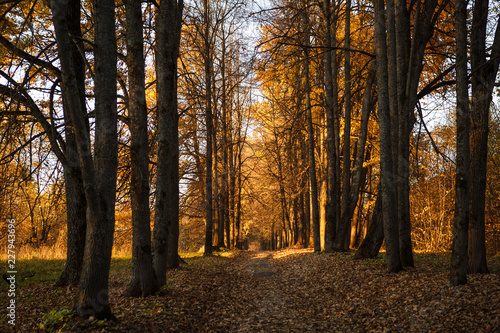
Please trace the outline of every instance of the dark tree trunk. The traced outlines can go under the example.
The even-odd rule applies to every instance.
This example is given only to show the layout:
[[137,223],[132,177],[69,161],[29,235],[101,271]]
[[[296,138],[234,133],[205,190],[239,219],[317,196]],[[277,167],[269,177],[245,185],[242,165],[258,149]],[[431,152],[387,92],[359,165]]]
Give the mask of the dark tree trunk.
[[95,158],[92,157],[90,137],[86,123],[86,115],[83,108],[71,52],[71,43],[66,14],[66,3],[59,1],[51,1],[53,19],[62,71],[62,82],[63,96],[69,109],[77,143],[87,204],[87,230],[83,264],[75,310],[77,315],[84,317],[92,316],[99,319],[106,318],[113,318],[108,298],[108,282],[114,226],[114,208],[116,188],[117,149],[116,112],[116,47],[114,11],[114,1],[94,1],[95,29],[95,91],[96,103]]
[[325,108],[327,127],[327,134],[326,138],[327,144],[327,178],[326,183],[327,188],[325,214],[326,214],[325,235],[325,251],[330,253],[333,249],[333,245],[336,234],[337,224],[339,217],[338,202],[340,198],[339,194],[340,182],[337,171],[339,158],[338,139],[338,133],[335,119],[338,115],[338,96],[337,76],[338,70],[337,57],[336,53],[333,49],[336,45],[336,14],[332,14],[331,4],[331,0],[323,0],[324,28],[324,44],[327,49],[324,53],[325,97]]
[[375,102],[374,97],[375,63],[372,63],[367,79],[363,97],[361,121],[354,168],[352,179],[352,184],[349,195],[343,209],[341,219],[341,226],[346,226],[350,225],[352,219],[355,211],[359,196],[360,188],[362,185],[363,166],[364,160],[366,143],[368,135],[368,128],[369,116],[373,107]]
[[[86,172],[94,168],[82,162],[83,177],[88,207],[87,212],[87,235],[83,267],[76,306],[76,313],[81,316],[93,316],[98,319],[113,317],[109,303],[108,294],[108,281],[114,232],[117,166],[117,107],[116,103],[117,95],[116,87],[117,77],[117,49],[115,31],[115,5],[113,0],[93,0],[95,31],[94,49],[95,65],[95,110],[96,114],[94,160],[95,171]],[[91,154],[85,145],[79,145],[79,157],[92,164]],[[73,116],[73,123],[80,128],[81,124]],[[87,139],[77,137],[78,141]]]
[[205,204],[206,208],[205,248],[204,253],[207,254],[212,254],[212,247],[213,209],[212,180],[213,155],[212,154],[213,124],[212,105],[211,100],[212,96],[211,67],[211,60],[212,58],[210,50],[209,29],[209,0],[204,0],[204,46],[205,48],[204,53],[205,79],[205,107],[206,135],[206,176],[205,180],[206,188],[206,200]]
[[470,213],[468,243],[468,273],[488,273],[485,242],[485,202],[486,180],[488,145],[489,124],[489,113],[493,90],[500,60],[500,25],[498,24],[492,49],[489,60],[487,60],[486,47],[486,40],[489,5],[489,0],[477,0],[474,5],[471,38],[471,72],[472,92],[470,146],[471,154]]
[[133,233],[132,256],[132,273],[131,280],[125,293],[126,296],[145,297],[153,294],[160,289],[153,266],[151,243],[149,196],[150,192],[149,181],[149,156],[148,133],[147,110],[145,90],[145,63],[143,51],[143,27],[141,3],[134,0],[126,0],[126,29],[127,57],[129,84],[129,106],[131,145],[130,151],[131,169],[131,180],[130,187]]
[[115,30],[114,2],[109,0],[97,0],[93,1],[95,26],[95,108],[96,118],[94,159],[92,155],[90,137],[86,123],[86,115],[81,104],[81,96],[78,86],[71,51],[71,41],[67,18],[67,2],[54,0],[50,2],[53,14],[53,20],[61,65],[63,97],[70,113],[78,148],[87,205],[87,229],[83,263],[75,309],[76,314],[86,318],[91,316],[98,319],[113,318],[108,297],[108,281],[113,240],[115,199],[116,193],[117,142],[116,81],[117,56]]
[[158,141],[155,219],[153,237],[153,264],[160,287],[166,283],[166,269],[179,267],[178,243],[179,233],[179,151],[178,128],[177,91],[177,62],[179,51],[183,4],[183,0],[165,0],[160,3],[157,16],[157,52],[156,56],[158,111]]
[[383,0],[374,0],[375,16],[375,34],[374,39],[377,61],[377,82],[378,104],[380,136],[380,149],[381,181],[380,192],[382,197],[384,233],[387,255],[387,270],[390,272],[399,272],[402,268],[400,259],[399,242],[399,236],[396,201],[396,181],[393,168],[392,142],[389,103],[388,86],[388,72],[387,49],[385,27],[385,9]]
[[[345,33],[345,64],[344,68],[345,74],[345,87],[344,116],[344,131],[343,154],[342,185],[341,216],[342,218],[342,212],[346,210],[347,204],[349,200],[349,196],[351,189],[351,140],[351,117],[352,107],[351,100],[352,96],[351,89],[351,76],[350,45],[350,27],[351,5],[351,0],[346,0]],[[334,251],[348,251],[350,244],[351,220],[343,220],[340,217],[338,225],[338,232],[335,239],[334,246]]]
[[[64,270],[55,285],[59,287],[70,285],[76,286],[79,282],[82,267],[85,244],[86,226],[86,201],[76,139],[71,120],[70,110],[66,109],[69,107],[66,102],[64,107],[65,127],[66,136],[65,155],[66,160],[63,164],[65,180],[66,203],[67,209],[67,255]],[[80,17],[80,1],[76,0],[70,0],[67,6],[67,26],[69,33],[75,37],[71,42],[71,51],[75,73],[75,77],[80,97],[80,106],[85,109],[85,62],[81,52],[83,45],[81,38]],[[85,114],[86,110],[79,111]]]
[[457,0],[455,4],[456,50],[456,77],[457,103],[456,112],[457,134],[456,182],[455,183],[455,208],[450,280],[451,285],[455,286],[467,283],[467,246],[469,214],[469,192],[470,170],[470,151],[469,142],[470,120],[467,68],[467,4],[465,0]]
[[383,243],[384,237],[382,203],[380,192],[376,199],[374,211],[371,220],[371,222],[368,228],[366,236],[361,244],[354,257],[356,259],[375,258],[378,254]]
[[306,119],[308,135],[309,168],[310,182],[310,188],[311,202],[312,206],[311,210],[313,229],[314,249],[315,253],[321,251],[320,230],[318,191],[316,171],[315,148],[315,144],[314,129],[312,119],[312,109],[310,97],[311,93],[309,71],[309,40],[310,36],[309,27],[309,20],[306,1],[304,1],[304,9],[302,9],[304,25],[304,44],[305,46],[303,50],[304,54],[304,77],[306,105]]
[[64,167],[67,217],[67,255],[64,269],[55,286],[62,287],[70,285],[77,286],[79,282],[81,273],[85,245],[86,225],[86,200],[81,171],[79,166],[77,149],[75,139],[70,137],[73,135],[67,132],[66,139],[66,147],[65,154],[68,161]]

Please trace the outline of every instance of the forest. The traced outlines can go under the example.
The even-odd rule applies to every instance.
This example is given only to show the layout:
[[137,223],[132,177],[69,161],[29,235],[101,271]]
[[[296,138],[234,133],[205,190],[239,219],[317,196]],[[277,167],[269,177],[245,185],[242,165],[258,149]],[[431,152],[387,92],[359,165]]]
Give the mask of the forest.
[[[498,67],[500,63],[500,6],[488,0],[84,0],[1,0],[0,5],[0,254],[4,284],[0,289],[6,328],[21,331],[81,330],[124,331],[149,317],[162,318],[141,331],[377,331],[392,327],[395,331],[500,330],[500,124]],[[128,313],[138,299],[152,308],[142,315]],[[47,298],[46,304],[31,315],[27,299]],[[375,292],[387,309],[363,304]],[[334,283],[361,286],[351,295]],[[438,294],[440,311],[431,314],[431,300]],[[461,316],[453,310],[457,302],[469,310]],[[223,286],[207,290],[212,278]],[[407,285],[408,289],[392,290],[390,285]],[[256,301],[256,310],[243,306]],[[283,327],[275,326],[282,321],[294,323]],[[413,319],[397,321],[404,313]],[[338,304],[328,294],[343,299]],[[302,315],[311,320],[295,321]]]

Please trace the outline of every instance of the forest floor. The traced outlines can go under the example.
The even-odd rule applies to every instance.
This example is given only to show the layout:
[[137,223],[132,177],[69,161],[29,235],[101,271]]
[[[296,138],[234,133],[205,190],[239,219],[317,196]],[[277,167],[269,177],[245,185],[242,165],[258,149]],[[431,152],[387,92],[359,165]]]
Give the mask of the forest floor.
[[27,278],[18,285],[16,300],[16,326],[12,327],[6,323],[7,284],[1,281],[0,296],[1,310],[0,332],[26,332],[49,331],[76,332],[255,332],[500,332],[500,257],[490,257],[488,263],[492,274],[468,276],[469,284],[459,287],[449,287],[449,254],[415,254],[416,266],[397,274],[386,273],[384,254],[375,259],[354,261],[353,253],[315,254],[312,250],[289,249],[272,252],[230,251],[206,257],[200,256],[185,259],[187,263],[167,273],[167,283],[158,295],[145,298],[131,298],[122,296],[129,278],[131,267],[131,259],[113,259],[110,280],[110,298],[113,311],[119,322],[95,321],[89,323],[72,316],[71,308],[76,294],[76,288],[54,288],[53,284],[63,266],[63,261],[31,260],[18,262],[19,278],[26,272],[36,272],[35,276]]

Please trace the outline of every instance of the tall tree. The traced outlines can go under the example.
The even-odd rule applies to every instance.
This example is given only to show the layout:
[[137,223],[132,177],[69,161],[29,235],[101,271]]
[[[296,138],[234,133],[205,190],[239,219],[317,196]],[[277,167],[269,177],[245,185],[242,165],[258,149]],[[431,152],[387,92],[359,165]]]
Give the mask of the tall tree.
[[212,96],[212,55],[210,43],[211,38],[210,33],[210,28],[209,17],[210,13],[209,8],[209,0],[204,0],[204,35],[203,39],[204,47],[204,52],[203,57],[205,69],[205,111],[206,133],[206,176],[205,174],[206,198],[205,204],[206,210],[206,220],[205,247],[204,254],[212,254],[212,239],[213,217],[213,197],[212,188],[213,181],[212,177],[213,157],[213,131]]
[[115,11],[114,2],[109,0],[96,0],[93,3],[95,28],[94,55],[95,59],[95,111],[96,117],[94,154],[92,154],[90,135],[86,128],[85,115],[82,111],[81,102],[71,50],[71,38],[68,28],[66,1],[52,0],[50,3],[61,65],[63,97],[68,104],[78,146],[78,153],[82,166],[82,174],[87,204],[87,232],[82,272],[75,309],[77,315],[84,317],[113,318],[108,297],[108,283],[115,217],[116,176],[117,164],[117,111],[116,104],[117,52],[115,30]]
[[[349,250],[350,242],[351,220],[342,219],[342,216],[346,210],[349,201],[350,193],[353,189],[351,186],[351,125],[352,100],[351,63],[350,39],[351,29],[350,25],[351,11],[351,0],[346,0],[345,19],[345,37],[344,46],[345,50],[344,63],[345,78],[344,109],[344,131],[343,154],[342,185],[342,198],[341,202],[342,206],[340,217],[338,220],[338,233],[335,238],[334,249],[337,251],[345,251]],[[362,148],[361,156],[364,156],[364,142]],[[358,196],[356,194],[356,202]],[[360,137],[363,135],[360,132]],[[353,183],[352,186],[357,185]]]
[[[83,253],[85,246],[86,222],[86,206],[85,191],[83,185],[82,173],[79,159],[76,139],[73,127],[68,103],[64,103],[63,107],[64,111],[65,125],[65,159],[63,162],[65,181],[66,204],[67,210],[67,255],[64,269],[55,286],[78,285],[80,278],[83,260]],[[85,114],[85,61],[82,51],[84,48],[80,24],[81,8],[80,0],[70,0],[67,5],[68,25],[68,31],[74,37],[71,41],[71,51],[75,73],[75,77],[80,97],[80,107],[84,108],[81,112]],[[89,129],[88,120],[86,122],[87,132]]]
[[489,0],[479,0],[474,2],[471,37],[471,77],[472,89],[471,112],[471,126],[470,141],[471,157],[470,212],[468,246],[468,272],[473,273],[488,273],[486,258],[485,235],[485,201],[488,143],[490,106],[494,87],[500,61],[500,19],[497,23],[494,41],[488,58],[486,43],[489,6]]
[[326,153],[327,157],[327,195],[325,211],[326,215],[325,220],[325,251],[330,252],[333,250],[333,245],[336,234],[337,222],[339,219],[338,201],[340,200],[339,192],[338,165],[339,157],[338,140],[338,133],[336,124],[338,115],[338,89],[337,80],[338,68],[336,46],[336,14],[332,13],[331,0],[323,0],[324,28],[324,44],[326,49],[324,53],[325,99],[325,108],[327,127],[326,142],[327,140],[327,149]]
[[389,272],[399,272],[402,268],[399,252],[399,238],[397,214],[395,185],[397,185],[393,168],[392,142],[391,131],[392,131],[390,119],[388,84],[388,64],[387,55],[385,6],[383,0],[374,0],[375,18],[375,29],[374,44],[377,60],[377,86],[380,138],[381,190],[383,210],[383,223],[387,254],[387,268]]
[[455,5],[456,49],[456,81],[457,101],[456,112],[457,134],[457,141],[456,145],[457,149],[455,191],[455,208],[450,280],[451,285],[455,286],[467,283],[467,248],[469,209],[470,155],[469,145],[470,116],[468,86],[467,67],[467,0],[456,0]]
[[316,170],[315,147],[315,138],[312,118],[311,93],[309,67],[309,44],[310,36],[309,17],[307,0],[303,0],[302,15],[303,13],[304,34],[303,41],[304,45],[303,49],[304,57],[304,82],[305,86],[306,110],[305,109],[307,123],[308,137],[309,165],[311,196],[311,208],[313,229],[314,249],[315,253],[321,251],[320,232],[319,209],[318,192]]
[[159,284],[164,285],[166,281],[166,269],[179,267],[178,243],[179,233],[179,153],[177,91],[177,60],[179,55],[180,37],[182,20],[183,0],[161,0],[158,10],[156,31],[157,35],[156,67],[157,81],[158,131],[157,178],[156,191],[155,222],[153,236],[153,248],[154,266]]
[[133,237],[132,250],[132,277],[125,295],[130,296],[149,296],[159,290],[159,286],[153,266],[151,244],[149,197],[150,190],[149,183],[149,155],[147,109],[145,90],[145,62],[143,49],[144,43],[142,13],[141,3],[134,0],[126,0],[126,35],[129,88],[128,105],[130,121],[130,133],[131,145],[130,149],[131,171],[130,193],[131,197]]

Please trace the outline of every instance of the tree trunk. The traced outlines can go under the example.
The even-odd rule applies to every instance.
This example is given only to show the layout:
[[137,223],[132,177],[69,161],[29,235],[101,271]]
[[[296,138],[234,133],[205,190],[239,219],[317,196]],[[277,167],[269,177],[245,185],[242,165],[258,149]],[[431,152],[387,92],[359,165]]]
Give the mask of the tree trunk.
[[375,202],[375,206],[370,225],[369,225],[366,236],[361,244],[354,257],[354,259],[358,259],[375,258],[378,254],[383,243],[384,236],[383,214],[382,209],[383,207],[380,192]]
[[204,0],[204,46],[205,48],[203,58],[204,56],[205,76],[205,108],[206,134],[206,178],[205,182],[206,186],[206,199],[205,203],[206,209],[205,251],[203,252],[207,255],[212,253],[212,241],[213,215],[212,176],[213,159],[212,152],[213,124],[212,105],[211,100],[212,96],[211,67],[211,60],[212,58],[210,50],[209,29],[209,0]]
[[310,181],[311,209],[313,228],[314,249],[315,253],[321,251],[320,230],[319,209],[318,192],[316,172],[315,149],[314,129],[312,119],[312,109],[310,97],[311,93],[309,71],[309,37],[310,39],[308,11],[306,9],[306,3],[304,2],[305,7],[302,11],[303,15],[303,19],[305,27],[304,32],[304,43],[305,47],[303,48],[304,56],[304,77],[306,104],[306,116],[308,136],[309,168]]
[[336,17],[332,17],[331,3],[330,0],[323,0],[324,30],[324,42],[326,49],[324,53],[325,97],[325,108],[327,127],[326,145],[327,149],[326,153],[327,157],[327,188],[325,213],[325,251],[330,253],[333,249],[333,245],[336,234],[337,222],[339,219],[338,202],[340,199],[339,194],[339,180],[337,176],[338,153],[337,138],[338,134],[335,117],[338,115],[337,76],[337,66],[336,51],[332,48],[336,47]]
[[469,140],[470,120],[467,68],[467,5],[466,0],[456,0],[455,5],[456,49],[456,72],[457,84],[456,82],[457,96],[456,118],[457,126],[457,146],[455,193],[455,208],[450,280],[451,285],[455,286],[467,283],[467,248],[469,209],[470,154]]
[[78,160],[78,154],[75,139],[69,136],[73,135],[66,131],[66,148],[65,153],[68,163],[64,167],[67,216],[67,255],[64,269],[55,286],[62,287],[70,285],[77,286],[79,282],[81,273],[85,245],[86,225],[86,200],[81,171]]
[[359,196],[360,188],[362,185],[363,165],[365,158],[365,150],[368,133],[368,128],[369,116],[374,105],[375,101],[374,95],[375,67],[375,63],[372,63],[368,75],[364,92],[363,99],[361,121],[354,168],[352,179],[352,185],[350,189],[350,194],[343,208],[341,219],[341,225],[346,226],[350,225],[353,215],[355,211]]
[[131,146],[130,150],[131,172],[130,192],[131,200],[133,234],[132,255],[132,273],[131,280],[125,293],[126,296],[145,297],[153,294],[160,289],[153,264],[151,241],[149,198],[150,191],[149,182],[149,155],[148,132],[147,110],[145,90],[145,63],[143,51],[143,27],[141,3],[134,0],[126,0],[126,29],[127,59],[129,82],[129,106]]
[[155,217],[153,240],[153,264],[160,287],[166,283],[166,269],[179,267],[178,243],[179,233],[179,151],[178,128],[177,93],[177,62],[179,51],[183,4],[182,0],[167,0],[161,2],[158,10],[157,33],[157,52],[156,57],[158,109],[158,134],[157,175]]
[[[67,103],[63,103],[66,136],[65,155],[66,160],[63,164],[64,169],[67,215],[67,255],[64,269],[55,286],[60,287],[71,285],[75,286],[79,283],[83,261],[84,250],[85,246],[86,224],[86,202],[81,170],[76,139],[71,120],[71,115]],[[70,0],[67,6],[67,24],[68,32],[75,37],[71,42],[71,51],[75,73],[75,77],[80,97],[80,107],[85,108],[85,62],[81,52],[83,48],[83,44],[81,40],[80,16],[81,10],[80,5],[80,1],[74,0]],[[87,110],[81,110],[84,115]]]
[[489,61],[487,60],[486,47],[486,38],[489,2],[488,0],[478,0],[474,4],[471,38],[474,42],[471,45],[471,72],[472,92],[470,144],[471,154],[470,213],[468,243],[468,273],[488,273],[485,242],[485,199],[489,124],[489,112],[493,90],[500,60],[500,25],[498,24]]
[[117,53],[115,31],[114,2],[109,0],[95,0],[93,4],[95,18],[95,111],[96,115],[95,138],[95,154],[93,159],[89,133],[86,124],[86,115],[83,111],[71,50],[71,40],[66,15],[67,11],[66,2],[54,0],[50,2],[53,14],[52,18],[55,29],[62,75],[61,85],[74,128],[82,170],[82,175],[87,205],[87,229],[83,263],[75,309],[77,315],[87,318],[91,316],[98,319],[113,318],[108,297],[108,281],[113,240],[116,187],[117,152],[116,74]]
[[396,190],[395,192],[396,181],[393,168],[392,143],[390,116],[388,88],[388,72],[387,49],[385,27],[385,9],[383,0],[374,0],[375,16],[375,34],[374,39],[377,61],[377,82],[378,104],[380,136],[380,153],[381,175],[381,183],[380,192],[382,197],[384,233],[387,255],[387,270],[390,272],[399,272],[402,268],[399,249],[399,236],[396,201]]
[[[342,184],[342,198],[341,203],[342,207],[341,212],[345,210],[351,189],[351,151],[350,147],[351,141],[351,118],[352,106],[351,101],[352,97],[351,88],[351,76],[350,45],[350,27],[351,5],[351,0],[346,0],[345,37],[345,64],[344,68],[345,74],[345,90],[344,113],[344,130]],[[351,220],[345,220],[339,219],[339,227],[334,246],[334,250],[339,251],[349,251],[350,242]]]
[[[108,296],[108,281],[111,258],[115,217],[116,186],[117,170],[117,107],[116,103],[117,95],[116,87],[117,77],[117,48],[115,32],[115,5],[113,0],[93,0],[95,31],[94,49],[95,65],[95,111],[96,115],[94,156],[93,167],[91,152],[88,148],[90,141],[88,137],[77,138],[79,142],[79,152],[80,158],[86,161],[82,163],[83,177],[88,207],[87,212],[87,235],[83,267],[76,306],[76,313],[82,317],[93,316],[98,319],[109,318],[114,318],[111,312]],[[81,127],[84,115],[77,115],[82,121],[76,120],[74,114],[73,121],[76,127]],[[80,141],[84,142],[81,146]]]

